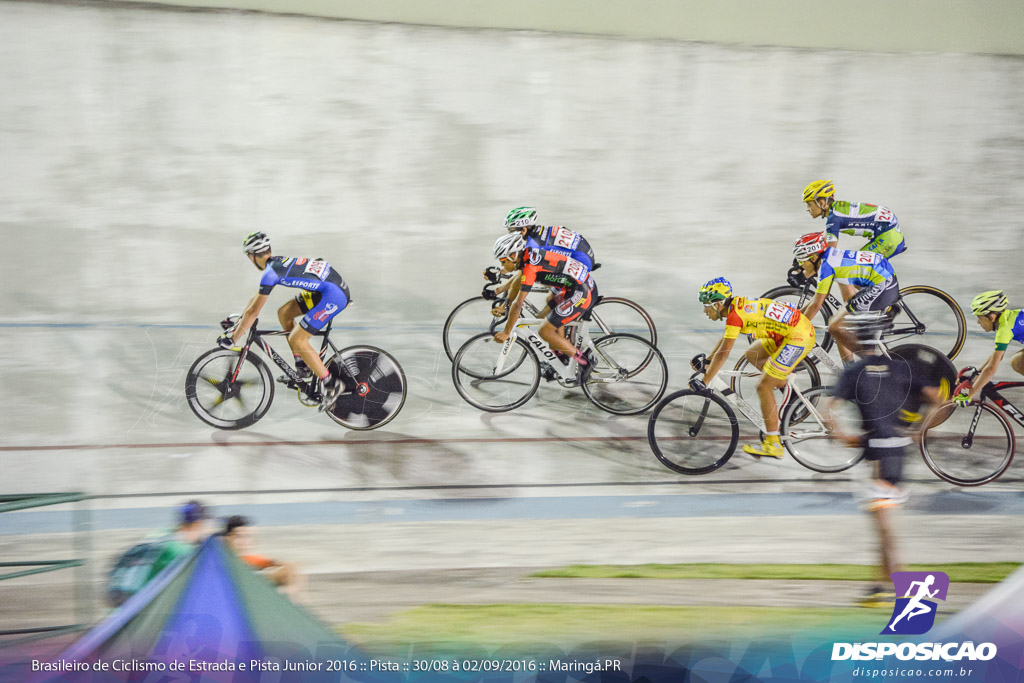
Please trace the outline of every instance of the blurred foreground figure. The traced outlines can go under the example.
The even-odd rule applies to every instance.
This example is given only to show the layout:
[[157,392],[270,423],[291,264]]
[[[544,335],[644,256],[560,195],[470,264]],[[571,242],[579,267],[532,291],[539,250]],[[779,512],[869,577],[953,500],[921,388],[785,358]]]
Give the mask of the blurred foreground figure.
[[252,552],[252,546],[255,534],[255,530],[249,518],[239,515],[233,515],[226,520],[223,535],[226,542],[237,555],[252,568],[265,576],[284,593],[292,597],[296,596],[300,590],[301,576],[294,564],[281,562]]
[[140,543],[132,547],[122,554],[109,572],[107,582],[107,602],[113,606],[118,606],[142,588],[178,559],[192,554],[196,549],[210,534],[208,510],[199,500],[190,500],[178,509],[178,523],[175,528],[156,531],[150,534]]
[[[905,447],[913,442],[900,418],[902,410],[923,411],[919,406],[926,405],[933,409],[940,401],[939,390],[927,380],[934,375],[925,368],[917,368],[901,358],[892,358],[879,352],[879,339],[891,323],[883,312],[866,312],[847,315],[844,330],[859,341],[862,359],[846,368],[839,379],[828,412],[833,435],[847,446],[865,448],[865,459],[871,463],[873,473],[866,493],[862,498],[862,505],[870,514],[878,533],[880,558],[879,584],[872,587],[861,601],[863,606],[874,607],[894,604],[895,596],[887,586],[891,574],[898,570],[892,524],[891,511],[907,501],[909,494],[901,485]],[[847,433],[830,417],[837,403],[843,401],[851,402],[859,412],[863,428],[863,434]],[[927,416],[916,424],[927,422]]]

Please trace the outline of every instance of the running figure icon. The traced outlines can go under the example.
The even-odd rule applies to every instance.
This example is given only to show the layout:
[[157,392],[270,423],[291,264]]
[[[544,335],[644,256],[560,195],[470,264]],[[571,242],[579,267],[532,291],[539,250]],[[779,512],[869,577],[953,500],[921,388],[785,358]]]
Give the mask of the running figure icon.
[[[934,603],[925,603],[922,599],[935,597],[939,592],[938,587],[933,591],[928,590],[934,583],[936,577],[931,573],[922,581],[915,581],[911,582],[903,598],[910,598],[903,610],[887,627],[886,631],[895,632],[894,626],[906,615],[908,621],[914,617],[932,612]],[[912,598],[910,594],[917,586],[917,593]]]

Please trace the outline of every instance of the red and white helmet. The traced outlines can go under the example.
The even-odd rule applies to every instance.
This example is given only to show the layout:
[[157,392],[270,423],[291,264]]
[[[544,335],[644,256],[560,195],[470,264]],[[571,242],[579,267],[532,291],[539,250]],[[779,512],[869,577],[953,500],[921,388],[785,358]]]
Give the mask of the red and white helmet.
[[824,252],[827,248],[826,236],[824,232],[805,233],[794,242],[793,252],[795,257],[798,262],[805,261],[812,255]]

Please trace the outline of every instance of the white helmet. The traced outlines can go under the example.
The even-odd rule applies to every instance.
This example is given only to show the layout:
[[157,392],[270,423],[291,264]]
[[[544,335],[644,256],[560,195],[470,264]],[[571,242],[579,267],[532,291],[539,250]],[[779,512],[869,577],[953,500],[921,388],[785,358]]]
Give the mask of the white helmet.
[[495,242],[493,248],[494,257],[499,260],[507,258],[516,253],[524,250],[526,243],[525,239],[519,233],[509,233],[498,238]]
[[261,253],[271,248],[269,236],[262,232],[255,232],[248,235],[243,242],[243,252],[247,254]]

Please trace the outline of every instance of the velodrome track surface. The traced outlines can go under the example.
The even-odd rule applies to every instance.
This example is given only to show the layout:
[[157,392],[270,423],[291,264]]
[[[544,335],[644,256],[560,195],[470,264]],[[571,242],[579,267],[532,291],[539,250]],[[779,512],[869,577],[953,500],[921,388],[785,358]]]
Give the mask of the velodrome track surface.
[[[538,204],[545,219],[581,229],[599,251],[601,292],[635,298],[655,316],[673,387],[682,387],[691,355],[709,349],[721,331],[703,318],[694,291],[706,279],[725,274],[740,292],[755,294],[781,283],[793,237],[814,227],[796,196],[808,179],[835,176],[842,196],[889,204],[904,224],[912,248],[895,263],[902,282],[941,285],[966,305],[975,291],[1001,285],[1020,303],[1021,188],[1024,70],[1021,60],[950,55],[883,55],[730,47],[492,31],[459,31],[268,16],[0,3],[0,169],[0,236],[13,263],[0,276],[3,387],[0,391],[0,490],[6,493],[78,490],[93,494],[96,570],[145,530],[171,522],[171,506],[197,495],[223,512],[247,511],[263,526],[262,544],[313,572],[541,566],[574,562],[795,561],[873,562],[872,533],[850,497],[862,472],[818,477],[791,461],[760,463],[738,454],[721,473],[690,480],[663,469],[648,451],[644,418],[608,418],[577,393],[546,388],[515,414],[483,415],[457,397],[440,343],[440,326],[452,306],[475,293],[505,210],[522,202]],[[216,321],[250,297],[258,275],[238,252],[240,237],[257,227],[271,233],[280,252],[324,255],[346,275],[356,303],[338,319],[339,342],[382,345],[400,360],[410,381],[409,400],[397,420],[374,433],[347,432],[279,391],[268,417],[241,433],[219,432],[200,423],[182,402],[184,371],[217,335]],[[907,462],[914,498],[898,525],[906,562],[1020,560],[1021,464],[983,490],[962,493],[936,480],[913,455]],[[3,556],[65,556],[65,509],[6,514],[0,521]],[[973,333],[960,361],[978,363],[991,350],[991,339]],[[840,106],[808,85],[830,81],[854,96]],[[2,619],[42,620],[26,608]],[[46,591],[50,578],[22,582]]]

